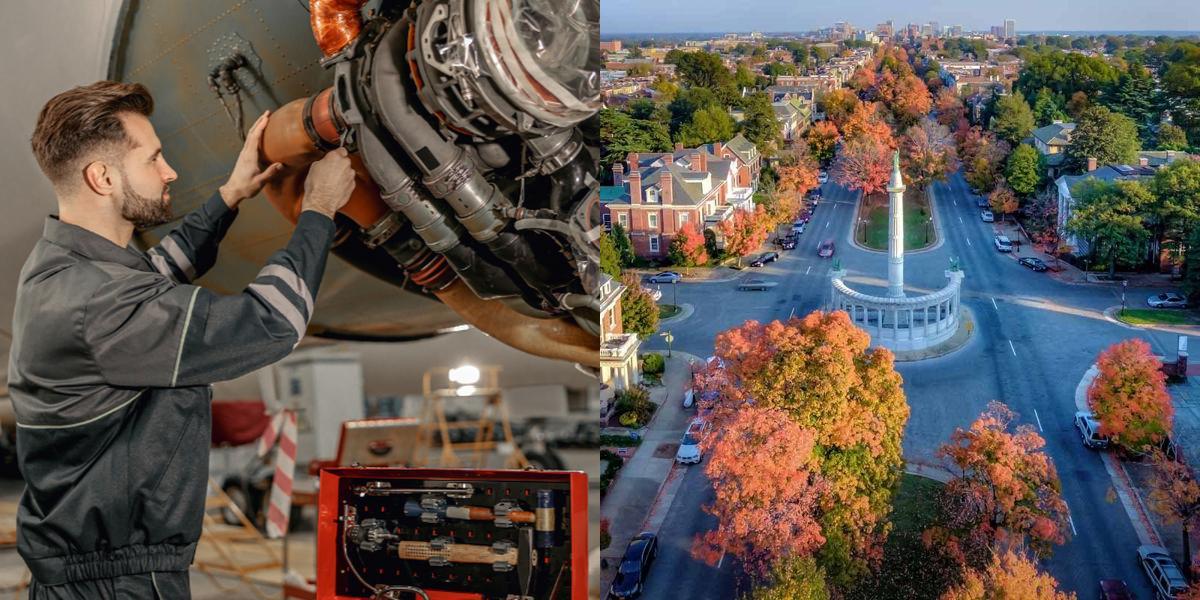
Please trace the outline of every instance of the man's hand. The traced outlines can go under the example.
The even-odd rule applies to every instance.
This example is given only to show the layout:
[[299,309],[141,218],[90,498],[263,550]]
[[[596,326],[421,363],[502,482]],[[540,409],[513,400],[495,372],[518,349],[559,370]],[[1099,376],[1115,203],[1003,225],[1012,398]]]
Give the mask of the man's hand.
[[236,209],[242,200],[256,196],[267,181],[283,170],[283,165],[277,162],[270,165],[265,169],[260,169],[259,158],[259,148],[263,133],[268,123],[270,111],[266,111],[256,121],[249,132],[227,183],[219,188],[223,201],[232,209]]
[[346,149],[339,147],[329,152],[320,160],[312,164],[304,183],[304,197],[302,201],[302,210],[312,210],[333,218],[335,213],[347,203],[355,186],[355,175]]

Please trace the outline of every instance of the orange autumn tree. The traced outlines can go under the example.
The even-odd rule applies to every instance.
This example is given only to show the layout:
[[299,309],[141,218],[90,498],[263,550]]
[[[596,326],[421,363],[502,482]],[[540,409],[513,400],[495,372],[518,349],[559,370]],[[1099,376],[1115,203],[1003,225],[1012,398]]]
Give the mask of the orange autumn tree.
[[827,572],[830,586],[844,588],[868,575],[870,568],[878,563],[889,528],[888,517],[902,467],[901,441],[909,410],[890,351],[880,348],[870,349],[870,337],[852,324],[846,312],[814,312],[802,318],[763,324],[752,320],[717,335],[714,353],[725,363],[720,375],[707,374],[716,431],[749,406],[781,410],[794,423],[814,433],[814,465],[826,483],[819,502],[821,531],[827,542],[817,553],[817,560]]
[[1101,354],[1097,362],[1099,373],[1087,391],[1088,403],[1100,422],[1100,435],[1110,436],[1113,442],[1131,450],[1140,450],[1160,443],[1172,428],[1173,408],[1165,384],[1165,376],[1160,369],[1161,361],[1152,354],[1149,344],[1140,339],[1131,339],[1112,345]]
[[852,190],[861,190],[864,196],[883,191],[886,187],[892,168],[892,150],[884,143],[877,139],[855,139],[845,144],[835,160],[831,169],[831,175],[837,183]]
[[804,144],[792,144],[790,152],[785,155],[776,168],[779,178],[777,190],[782,193],[794,195],[800,197],[819,185],[818,179],[819,167]]
[[713,485],[715,500],[703,509],[718,519],[717,528],[694,538],[692,555],[714,566],[725,553],[739,559],[748,571],[757,577],[764,577],[776,561],[784,557],[809,555],[825,542],[816,516],[818,502],[825,486],[816,470],[813,433],[791,420],[779,409],[746,407],[722,422],[719,429],[713,428],[700,446],[708,458],[705,473]]
[[995,553],[986,567],[981,570],[968,570],[965,574],[962,582],[942,595],[940,600],[999,600],[1004,599],[1037,600],[1075,600],[1076,596],[1072,593],[1058,591],[1058,582],[1050,574],[1039,572],[1036,565],[1029,557],[1018,551],[1007,550]]
[[1152,458],[1153,469],[1150,484],[1149,500],[1151,508],[1169,523],[1179,522],[1182,526],[1183,556],[1191,559],[1190,529],[1200,516],[1200,486],[1191,468],[1186,464],[1169,459],[1161,452],[1155,451]]
[[818,103],[825,114],[827,119],[840,129],[853,110],[861,103],[853,91],[846,88],[838,88],[830,91],[818,99]]
[[934,103],[934,110],[936,114],[936,118],[939,123],[953,129],[961,119],[965,118],[966,114],[966,108],[956,92],[951,88],[943,88],[938,93]]
[[737,257],[739,267],[742,258],[754,252],[765,242],[769,232],[765,224],[766,216],[765,209],[759,205],[753,213],[743,210],[735,210],[732,218],[724,220],[720,226],[725,242],[725,249],[727,253]]
[[928,87],[920,78],[912,74],[908,74],[898,79],[894,89],[894,95],[888,105],[892,112],[898,125],[902,128],[915,124],[932,109],[932,101]]
[[1011,188],[1006,183],[1000,183],[988,196],[989,208],[995,213],[1003,217],[1015,213],[1018,209],[1018,198]]
[[813,124],[805,134],[805,139],[808,144],[810,153],[815,159],[821,162],[827,162],[833,158],[836,144],[840,137],[837,126],[830,121],[824,120]]
[[841,128],[843,137],[848,141],[863,139],[877,140],[893,148],[894,143],[891,129],[882,116],[879,103],[860,103],[851,113]]
[[708,256],[705,245],[705,238],[695,223],[689,221],[680,229],[671,243],[668,255],[672,263],[687,268],[703,265],[708,262]]
[[1061,485],[1052,461],[1042,450],[1045,442],[1029,424],[1022,425],[1009,432],[1016,413],[1002,403],[993,401],[969,429],[958,428],[938,451],[939,457],[950,461],[959,473],[942,490],[938,522],[925,533],[925,541],[929,547],[940,547],[962,565],[980,567],[996,548],[1011,543],[1025,543],[1040,556],[1049,555],[1053,546],[1064,543],[1068,509],[1061,495]]

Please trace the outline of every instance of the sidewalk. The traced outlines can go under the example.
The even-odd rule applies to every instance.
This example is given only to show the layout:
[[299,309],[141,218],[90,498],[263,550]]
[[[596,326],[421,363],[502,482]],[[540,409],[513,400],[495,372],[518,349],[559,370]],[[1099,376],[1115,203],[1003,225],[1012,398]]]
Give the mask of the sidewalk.
[[689,359],[702,363],[703,358],[673,350],[671,358],[667,359],[662,386],[650,388],[651,400],[659,405],[647,428],[642,431],[642,441],[615,477],[601,503],[601,518],[608,520],[612,542],[600,555],[607,560],[607,569],[602,570],[600,579],[602,596],[609,588],[629,541],[648,524],[653,532],[661,524],[661,519],[650,519],[652,513],[666,513],[654,508],[669,507],[669,494],[663,494],[667,481],[682,482],[682,469],[676,471],[674,458],[678,443],[687,424],[695,415],[695,408],[686,409],[682,407],[682,393],[690,384]]
[[[994,235],[1006,235],[1011,240],[1020,242],[1020,246],[1007,255],[1014,260],[1031,256],[1041,259],[1049,268],[1048,275],[1064,283],[1077,284],[1119,285],[1121,281],[1111,281],[1099,278],[1107,273],[1092,271],[1086,272],[1064,260],[1058,260],[1042,250],[1040,246],[1028,238],[1015,222],[1006,221],[993,223]],[[1122,277],[1128,281],[1129,286],[1138,288],[1153,287],[1169,288],[1178,287],[1179,283],[1171,281],[1169,274],[1159,273],[1142,273],[1118,272],[1117,276]]]

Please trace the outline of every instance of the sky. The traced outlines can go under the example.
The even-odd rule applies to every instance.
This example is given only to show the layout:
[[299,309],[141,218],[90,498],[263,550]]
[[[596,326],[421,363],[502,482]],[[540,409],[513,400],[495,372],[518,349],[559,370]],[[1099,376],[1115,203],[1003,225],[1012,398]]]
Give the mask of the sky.
[[787,31],[805,31],[828,27],[838,21],[848,21],[856,28],[871,28],[890,19],[897,25],[935,21],[942,25],[962,24],[967,30],[987,30],[990,26],[1003,24],[1004,19],[1015,19],[1017,31],[1048,30],[1200,30],[1200,0],[1006,0],[1000,1],[952,0],[601,0],[601,35],[640,33]]

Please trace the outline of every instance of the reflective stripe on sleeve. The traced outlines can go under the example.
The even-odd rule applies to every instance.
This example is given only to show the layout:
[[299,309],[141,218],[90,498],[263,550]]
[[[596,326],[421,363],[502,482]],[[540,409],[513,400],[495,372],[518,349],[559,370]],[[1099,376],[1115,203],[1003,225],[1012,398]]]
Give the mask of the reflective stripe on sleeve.
[[172,236],[168,235],[162,239],[160,245],[166,252],[184,274],[186,278],[185,282],[189,282],[195,278],[196,273],[195,268],[187,255]]
[[306,329],[306,320],[294,304],[284,296],[280,290],[272,285],[259,283],[252,283],[248,287],[265,301],[278,313],[286,319],[296,332],[298,338],[302,338]]
[[259,272],[258,277],[271,276],[279,278],[293,290],[297,295],[303,299],[308,317],[311,318],[313,311],[313,305],[314,301],[307,285],[301,277],[293,271],[282,265],[276,264],[270,264],[265,267]]

